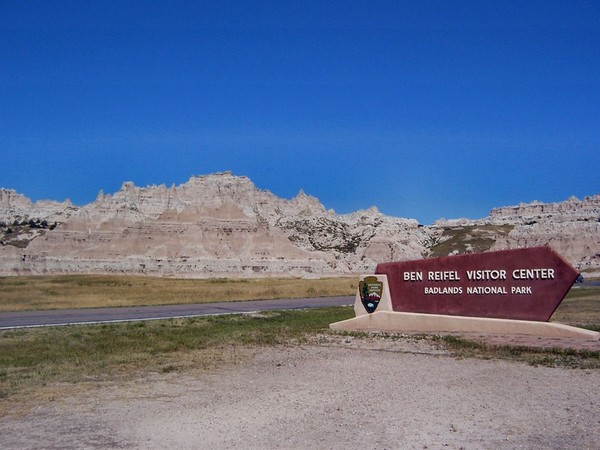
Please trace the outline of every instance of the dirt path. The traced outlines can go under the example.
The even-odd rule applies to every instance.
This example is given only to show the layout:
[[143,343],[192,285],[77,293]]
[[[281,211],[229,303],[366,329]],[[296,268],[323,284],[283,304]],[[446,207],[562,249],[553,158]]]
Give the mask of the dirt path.
[[521,363],[453,358],[424,341],[361,340],[338,337],[325,344],[264,349],[239,365],[224,367],[217,372],[153,374],[133,380],[90,383],[64,388],[58,398],[39,401],[26,413],[18,413],[23,404],[14,406],[14,412],[0,419],[0,447],[7,449],[131,448],[268,449],[329,449],[522,448],[533,449],[598,448],[600,440],[600,371],[532,367]]

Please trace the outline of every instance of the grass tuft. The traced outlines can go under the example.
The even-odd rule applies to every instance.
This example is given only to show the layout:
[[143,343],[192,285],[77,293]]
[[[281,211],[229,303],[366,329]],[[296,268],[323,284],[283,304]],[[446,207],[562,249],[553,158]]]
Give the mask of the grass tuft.
[[600,369],[600,351],[568,349],[564,348],[539,348],[523,346],[505,345],[490,345],[483,342],[466,339],[452,335],[436,336],[434,340],[442,343],[446,349],[450,350],[454,356],[466,358],[501,359],[525,362],[535,366],[561,367],[585,369]]

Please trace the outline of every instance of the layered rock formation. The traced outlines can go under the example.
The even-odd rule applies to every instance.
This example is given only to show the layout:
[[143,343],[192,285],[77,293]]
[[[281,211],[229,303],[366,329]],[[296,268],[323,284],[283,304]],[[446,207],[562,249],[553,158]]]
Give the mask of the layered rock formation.
[[298,276],[322,276],[371,272],[378,262],[413,259],[436,255],[533,245],[551,245],[580,269],[600,269],[599,196],[548,205],[537,203],[493,210],[488,218],[475,221],[464,220],[439,222],[430,227],[422,227],[416,220],[391,217],[380,213],[376,208],[343,215],[325,209],[318,199],[301,192],[291,200],[282,199],[267,191],[258,189],[249,179],[226,172],[192,178],[183,185],[138,187],[129,182],[113,195],[99,194],[95,202],[78,208],[69,202],[32,202],[12,190],[0,190],[0,275],[78,273],[120,273],[186,277],[253,276],[277,275]]
[[581,271],[598,272],[600,268],[600,195],[595,195],[580,200],[573,197],[564,202],[547,204],[537,202],[527,205],[494,209],[490,215],[489,220],[496,223],[514,223],[514,229],[503,239],[498,239],[495,243],[493,249],[500,248],[510,248],[549,245],[565,258],[570,261]]
[[[438,221],[432,229],[437,231],[440,241],[439,245],[448,249],[450,242],[454,241],[455,247],[460,248],[462,244],[469,245],[469,240],[477,242],[476,234],[481,239],[483,233],[487,233],[487,249],[494,250],[548,245],[553,248],[579,270],[590,275],[600,275],[600,195],[587,196],[582,200],[572,197],[561,203],[545,203],[537,202],[493,209],[488,217],[477,220],[468,220]],[[457,230],[464,231],[462,238],[456,238]],[[463,251],[469,251],[462,245]]]
[[[282,199],[267,191],[258,189],[247,177],[237,177],[228,172],[193,178],[179,186],[151,186],[142,189],[126,182],[115,195],[100,194],[95,202],[80,208],[67,204],[54,204],[44,213],[41,205],[33,204],[12,191],[3,191],[0,204],[0,219],[11,226],[5,226],[0,249],[0,274],[87,273],[124,273],[187,277],[274,275],[332,275],[372,271],[382,252],[390,259],[403,254],[419,255],[423,249],[413,241],[420,232],[416,221],[386,217],[374,209],[342,217],[326,210],[318,200],[301,192],[291,200]],[[61,218],[54,229],[28,228],[28,221],[46,217]]]

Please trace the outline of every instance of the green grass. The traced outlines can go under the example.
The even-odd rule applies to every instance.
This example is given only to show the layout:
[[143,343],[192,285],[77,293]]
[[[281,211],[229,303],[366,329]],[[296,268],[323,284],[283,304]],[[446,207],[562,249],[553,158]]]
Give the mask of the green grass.
[[141,370],[161,372],[170,372],[191,367],[200,368],[209,368],[229,362],[235,362],[243,353],[244,348],[296,343],[303,340],[306,336],[326,331],[330,323],[347,319],[354,315],[351,308],[322,308],[299,311],[284,311],[250,315],[230,315],[129,323],[28,329],[0,332],[0,398],[52,382],[76,382],[122,372]]

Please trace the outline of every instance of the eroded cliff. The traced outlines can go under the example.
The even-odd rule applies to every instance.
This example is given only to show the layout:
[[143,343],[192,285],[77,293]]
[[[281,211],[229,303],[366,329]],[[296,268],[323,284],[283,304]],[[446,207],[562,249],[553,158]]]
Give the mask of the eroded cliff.
[[342,215],[326,209],[319,200],[302,192],[292,199],[282,199],[268,191],[259,189],[247,178],[226,172],[195,177],[178,186],[159,186],[137,187],[128,181],[113,195],[99,194],[96,201],[84,206],[48,201],[34,203],[12,190],[0,189],[0,275],[32,274],[119,273],[182,277],[261,276],[270,275],[303,276],[326,276],[372,272],[377,263],[492,249],[539,245],[551,245],[579,269],[591,272],[600,271],[600,195],[553,204],[536,203],[495,209],[485,219],[441,221],[430,227],[423,227],[415,220],[386,216],[375,208]]

